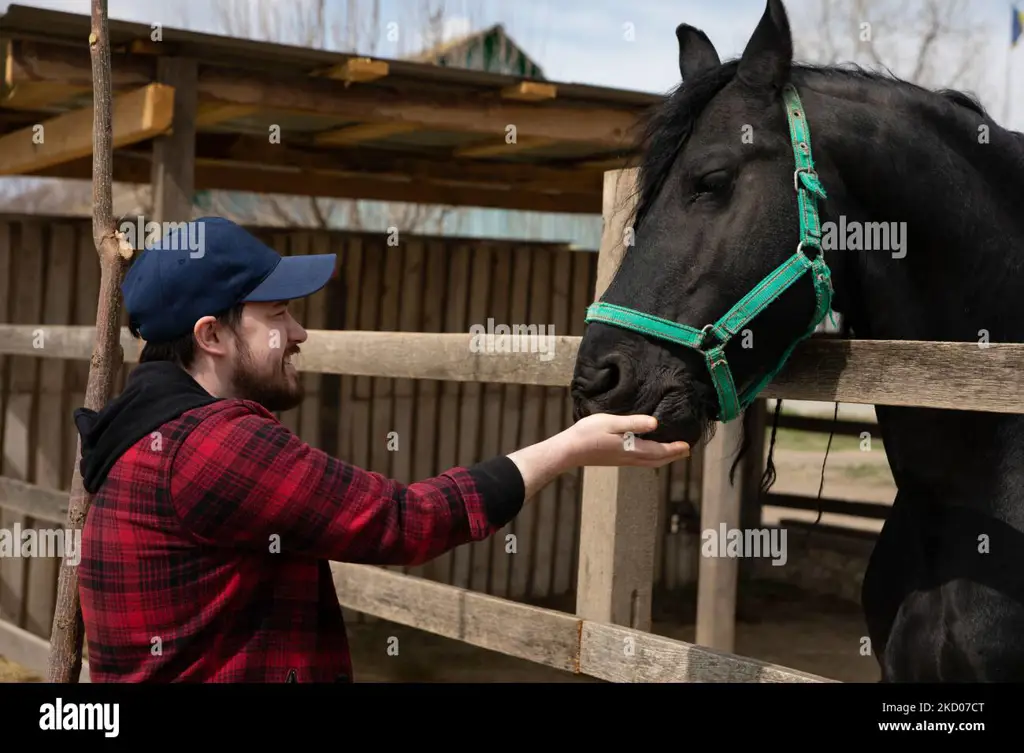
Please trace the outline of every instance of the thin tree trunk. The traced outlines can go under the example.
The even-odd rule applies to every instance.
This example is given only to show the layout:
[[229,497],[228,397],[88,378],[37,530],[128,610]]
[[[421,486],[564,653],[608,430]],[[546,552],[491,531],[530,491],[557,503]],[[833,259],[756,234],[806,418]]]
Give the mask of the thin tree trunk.
[[[90,363],[84,406],[99,411],[112,396],[115,375],[122,365],[123,355],[120,344],[121,303],[119,289],[132,250],[115,227],[112,210],[112,97],[107,12],[107,0],[91,0],[91,31],[89,39],[93,82],[93,233],[101,268],[101,279],[96,319],[96,339]],[[83,626],[79,601],[77,568],[65,559],[60,570],[57,599],[52,629],[48,681],[58,683],[78,683],[82,664]],[[66,534],[72,535],[83,527],[91,499],[84,489],[80,470],[81,442],[79,437],[73,473]]]

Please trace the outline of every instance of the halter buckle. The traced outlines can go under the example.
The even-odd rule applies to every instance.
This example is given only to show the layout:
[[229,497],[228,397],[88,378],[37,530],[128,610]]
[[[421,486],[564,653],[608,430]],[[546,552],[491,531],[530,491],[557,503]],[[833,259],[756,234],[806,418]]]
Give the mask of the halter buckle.
[[815,169],[811,167],[799,167],[794,170],[793,178],[794,190],[796,192],[800,191],[799,178],[800,174],[803,172],[809,173],[812,177],[818,177]]

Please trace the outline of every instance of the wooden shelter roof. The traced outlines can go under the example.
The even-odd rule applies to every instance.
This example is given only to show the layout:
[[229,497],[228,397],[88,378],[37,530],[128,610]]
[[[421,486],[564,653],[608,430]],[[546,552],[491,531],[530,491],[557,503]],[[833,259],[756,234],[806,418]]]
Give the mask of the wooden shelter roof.
[[[600,214],[604,171],[624,166],[632,151],[636,120],[662,97],[648,93],[529,79],[409,61],[366,57],[111,20],[109,26],[114,104],[115,181],[149,183],[153,137],[169,132],[175,109],[173,88],[158,82],[162,58],[195,60],[195,188]],[[0,98],[0,175],[26,175],[88,179],[91,175],[92,76],[88,42],[91,19],[84,15],[13,5],[0,19],[4,75]],[[33,139],[33,126],[44,125],[45,140]]]

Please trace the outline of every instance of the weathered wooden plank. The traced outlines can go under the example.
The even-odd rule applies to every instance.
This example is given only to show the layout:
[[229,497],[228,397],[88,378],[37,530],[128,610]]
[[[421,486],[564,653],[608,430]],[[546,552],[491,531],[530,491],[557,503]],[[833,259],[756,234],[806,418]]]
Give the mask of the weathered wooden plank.
[[[704,447],[705,455],[700,524],[702,531],[717,531],[723,523],[728,531],[739,528],[740,522],[743,482],[742,473],[736,473],[735,484],[730,483],[729,475],[730,467],[741,442],[743,423],[738,420],[725,424],[718,423],[714,436]],[[733,652],[735,641],[735,617],[739,559],[725,556],[702,556],[699,563],[696,626],[695,642],[703,646]]]
[[[300,376],[304,383],[305,393],[299,420],[299,436],[309,444],[320,449],[324,449],[325,443],[321,433],[323,414],[323,403],[322,390],[325,377],[319,374],[305,373]],[[305,329],[324,329],[327,315],[328,291],[326,286],[307,298],[302,324]],[[305,232],[300,234],[306,238],[308,254],[331,254],[330,239],[326,234]]]
[[[523,509],[520,514],[495,534],[492,552],[492,569],[489,593],[506,598],[512,587],[513,575],[521,558],[517,556],[519,550],[518,537],[524,534],[518,519],[528,511]],[[502,414],[500,446],[503,453],[507,454],[527,445],[523,441],[528,435],[523,421],[525,401],[530,389],[520,384],[507,384],[503,387],[504,399]],[[508,317],[510,322],[526,322],[530,291],[531,252],[527,247],[509,248],[510,260],[512,266],[509,296]]]
[[198,69],[196,60],[160,56],[156,63],[158,83],[173,87],[172,118],[172,130],[153,139],[151,173],[153,219],[158,222],[179,222],[192,219],[195,171],[196,124],[198,101],[196,85]]
[[[439,397],[441,383],[434,380],[419,380],[416,384],[415,436],[410,445],[413,449],[412,477],[416,479],[425,479],[435,475],[439,471],[437,459],[438,446],[443,425],[439,413]],[[446,304],[445,291],[447,276],[448,257],[445,244],[438,242],[425,243],[424,266],[421,276],[423,290],[421,299],[422,311],[419,326],[423,331],[441,333],[444,328],[444,317]],[[409,568],[408,573],[420,577],[428,577],[432,562]]]
[[[0,175],[29,175],[41,170],[85,157],[92,153],[93,106],[83,108],[60,114],[40,124],[27,127],[0,137]],[[111,118],[113,148],[117,149],[143,141],[165,132],[171,126],[175,95],[174,87],[154,83],[130,93],[114,95]]]
[[53,490],[8,477],[0,476],[0,509],[7,510],[17,515],[29,516],[36,520],[63,526],[66,522],[69,497],[67,492]]
[[[38,428],[35,422],[38,406],[38,375],[43,364],[40,360],[23,356],[10,359],[5,428],[1,443],[0,473],[28,482],[34,482],[36,459],[33,449],[38,442]],[[39,322],[44,314],[45,283],[42,223],[29,221],[20,224],[20,233],[10,237],[14,249],[12,279],[14,286],[9,300],[13,307],[13,320],[19,322]],[[0,559],[0,618],[9,619],[20,627],[26,627],[28,593],[26,589],[31,568],[30,560],[20,558]],[[9,528],[16,524],[27,528],[29,520],[0,509],[0,527]],[[32,345],[46,351],[46,339],[38,337],[42,326],[35,326]]]
[[[786,368],[759,396],[770,398],[983,411],[1016,414],[1024,413],[1024,343],[990,343],[983,347],[975,343],[912,341],[864,341],[825,338],[808,341],[797,348]],[[471,333],[340,332],[311,330],[303,351],[303,370],[309,372],[468,382],[490,382],[544,386],[567,386],[570,382],[580,337],[556,336],[555,357],[545,363],[529,353],[511,353],[500,359],[470,352]],[[93,327],[46,327],[48,347],[43,350],[32,348],[32,334],[40,325],[0,325],[0,354],[89,360],[94,332]],[[138,345],[124,329],[121,336],[126,360],[137,359]]]
[[[540,490],[532,504],[535,511],[534,526],[529,545],[531,568],[530,597],[535,598],[550,597],[555,555],[554,548],[557,531],[557,509],[560,484],[556,479]],[[539,252],[534,283],[531,292],[531,313],[527,323],[545,327],[545,344],[551,324],[556,326],[556,333],[569,334],[563,322],[556,318],[564,305],[570,269],[566,264],[572,260],[564,253],[553,253],[545,250]],[[567,391],[565,387],[549,386],[540,390],[538,399],[541,415],[539,423],[540,440],[550,437],[564,430],[562,404]],[[551,353],[533,354],[538,360],[547,359]]]
[[[395,384],[398,380],[391,378],[373,379],[370,432],[370,469],[394,479],[396,453],[390,450],[389,434],[396,430],[395,411]],[[375,301],[378,306],[378,319],[372,326],[376,331],[399,331],[402,280],[408,244],[400,243],[393,245],[389,235],[387,244],[383,250],[384,261],[382,271],[380,294]],[[403,565],[391,565],[387,568],[397,572],[405,572]]]
[[[364,255],[361,238],[352,238],[346,241],[342,267],[338,270],[344,282],[345,295],[344,302],[345,306],[344,331],[358,330],[358,317],[360,309],[360,285]],[[347,462],[352,462],[354,441],[352,411],[355,397],[355,385],[358,377],[342,373],[340,381],[338,441],[338,456]],[[303,348],[305,357],[309,344],[308,339]]]
[[339,601],[342,605],[377,617],[480,647],[572,672],[576,668],[580,621],[572,615],[529,606],[445,584],[396,573],[377,567],[344,563],[331,563]]
[[[578,526],[582,472],[578,467],[567,473],[563,473],[555,483],[559,486],[555,548],[555,564],[552,590],[557,594],[567,593],[575,589],[578,563]],[[571,264],[569,287],[565,308],[561,313],[562,317],[559,332],[570,335],[582,335],[585,324],[579,313],[585,311],[592,299],[593,289],[592,272],[596,272],[596,256],[590,252],[567,252],[561,254],[569,257]],[[562,389],[560,403],[563,430],[574,423],[571,396],[568,389]]]
[[830,679],[754,659],[708,649],[644,632],[632,630],[618,626],[584,621],[581,632],[580,673],[614,682],[639,683],[706,683],[711,682],[734,683],[799,683],[837,682]]
[[[0,619],[0,655],[8,660],[17,664],[42,678],[47,676],[49,656],[51,650],[49,641],[20,628],[5,620]],[[90,683],[88,660],[83,659],[79,683]]]
[[[586,467],[583,471],[583,497],[580,524],[580,550],[577,583],[577,614],[587,619],[623,625],[642,630],[650,630],[654,564],[654,555],[658,513],[658,475],[656,470],[639,467]],[[605,180],[604,203],[605,222],[598,262],[598,280],[594,298],[600,299],[624,256],[627,245],[627,217],[615,208],[636,190],[634,180],[624,180],[622,173],[608,173]]]
[[[536,564],[538,503],[542,497],[538,494],[534,499],[527,501],[513,522],[515,539],[512,553],[509,596],[515,600],[530,597],[533,584],[533,570]],[[545,390],[540,386],[530,384],[523,389],[521,406],[519,447],[526,447],[544,440],[542,421]],[[521,323],[528,322],[535,318],[538,291],[547,292],[550,269],[544,249],[528,249],[530,258],[529,275],[522,279],[530,279],[525,316]],[[536,354],[522,354],[535,359]]]
[[[36,415],[36,445],[33,449],[36,455],[34,483],[45,488],[60,489],[65,467],[73,464],[74,458],[64,457],[63,432],[72,422],[68,420],[69,412],[64,404],[67,361],[47,362],[40,371]],[[46,251],[47,266],[44,293],[44,321],[48,324],[71,324],[71,288],[74,283],[75,255],[74,230],[72,226],[62,223],[52,226]],[[25,628],[39,636],[50,636],[56,603],[57,583],[60,560],[56,558],[36,558],[29,563]],[[21,253],[43,253],[43,249],[23,245]],[[40,527],[40,521],[31,517],[25,522],[32,527]]]
[[[510,322],[510,288],[514,283],[511,273],[511,248],[492,250],[494,260],[490,277],[484,317],[493,317],[496,322]],[[501,447],[503,385],[489,383],[482,385],[480,459],[484,460],[504,453]],[[471,577],[468,586],[475,591],[494,594],[489,585],[493,582],[492,571],[494,558],[493,546],[503,544],[504,538],[491,536],[484,541],[468,545],[471,557]]]
[[366,565],[332,562],[331,566],[339,602],[347,607],[404,625],[497,652],[567,671],[617,682],[834,682],[825,678],[756,660],[701,648],[691,644],[617,626],[592,622],[561,612],[539,608]]
[[[436,342],[446,339],[459,338],[466,348],[459,356],[464,358],[469,355],[469,336],[454,333],[468,332],[467,312],[471,269],[471,251],[468,245],[458,244],[447,255],[447,273],[445,293],[444,332],[453,334],[428,335]],[[440,386],[439,394],[437,452],[437,473],[458,464],[458,422],[462,397],[462,385],[452,380],[446,380]],[[454,552],[448,551],[425,564],[425,576],[437,581],[450,582],[454,567]]]

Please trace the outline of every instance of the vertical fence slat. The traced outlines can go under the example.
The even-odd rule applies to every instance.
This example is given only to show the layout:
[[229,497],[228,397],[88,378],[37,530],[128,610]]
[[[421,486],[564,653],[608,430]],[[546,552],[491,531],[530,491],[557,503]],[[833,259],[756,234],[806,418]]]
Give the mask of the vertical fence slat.
[[[443,331],[451,333],[468,331],[467,310],[470,274],[470,248],[460,244],[453,249],[449,247],[448,281],[446,295],[447,303]],[[450,381],[441,383],[438,425],[438,473],[458,464],[458,438],[462,383]],[[452,552],[447,552],[429,563],[426,572],[431,579],[445,583],[451,583],[454,559]]]
[[[379,378],[374,380],[371,426],[371,469],[394,479],[395,471],[394,465],[397,453],[390,451],[388,447],[388,434],[396,429],[394,409],[395,378]],[[399,245],[385,245],[383,250],[384,260],[381,294],[378,301],[380,307],[377,331],[396,331],[399,325],[404,263],[407,243],[403,240]],[[390,565],[387,569],[403,573],[404,568],[400,565]]]
[[[361,289],[363,261],[363,251],[361,238],[351,237],[345,242],[344,263],[339,272],[343,280],[345,291],[345,314],[343,330],[356,330],[359,326],[359,316],[361,309]],[[356,377],[341,374],[340,383],[338,432],[338,456],[347,462],[354,463],[354,410]]]
[[[305,395],[299,419],[299,436],[308,444],[322,449],[324,445],[321,433],[321,421],[323,413],[321,405],[322,374],[300,374],[305,390]],[[302,322],[305,329],[314,329],[319,330],[325,328],[328,290],[326,286],[307,298]],[[330,238],[324,233],[302,232],[304,250],[310,254],[330,254]],[[302,346],[300,345],[300,361]]]
[[[64,410],[66,359],[47,359],[41,363],[37,432],[35,474],[34,483],[45,488],[59,489],[64,467],[74,460],[65,456],[66,443],[63,436],[70,422]],[[48,260],[45,287],[43,324],[67,325],[71,317],[71,293],[76,252],[74,228],[65,223],[52,227],[47,250]],[[56,558],[41,558],[30,562],[28,597],[25,629],[42,637],[49,637],[56,603],[56,586],[60,560]],[[30,519],[32,526],[49,527],[52,523]]]
[[[517,517],[493,536],[490,583],[489,590],[491,594],[504,598],[509,595],[511,575],[522,556],[517,539]],[[531,262],[529,250],[521,247],[510,248],[505,251],[510,263],[510,278],[503,286],[507,291],[508,304],[506,308],[508,323],[525,323],[527,317]],[[508,454],[520,448],[523,389],[523,385],[507,384],[503,386],[499,453]],[[510,551],[512,541],[516,544],[514,551]]]
[[[481,459],[480,452],[482,402],[483,391],[481,383],[464,383],[462,390],[458,416],[458,465],[469,466]],[[481,324],[486,326],[491,280],[491,270],[494,259],[493,252],[488,247],[466,248],[470,256],[470,277],[466,327],[460,331],[468,332],[472,325]],[[471,579],[471,548],[467,544],[452,551],[453,561],[451,585],[468,589]]]
[[[272,246],[283,255],[294,256],[306,255],[309,251],[309,239],[308,234],[300,231],[294,231],[287,234],[276,234]],[[291,431],[306,441],[310,441],[309,437],[302,435],[302,414],[305,406],[305,402],[292,409],[279,412],[279,420]],[[289,310],[293,317],[300,323],[305,321],[309,298],[301,298],[290,301]],[[287,345],[282,334],[281,349]]]
[[[35,428],[34,414],[38,403],[36,396],[41,359],[34,357],[11,357],[3,452],[2,475],[30,483],[34,478],[35,454],[31,450],[38,440]],[[45,289],[45,272],[42,225],[39,221],[23,221],[11,240],[14,253],[13,321],[22,324],[38,324],[43,318],[43,297]],[[31,560],[15,557],[0,559],[0,618],[7,619],[20,627],[25,628],[27,586]],[[27,517],[0,509],[0,528],[11,529],[16,524],[24,529],[30,523]]]
[[[530,584],[527,592],[531,599],[541,599],[549,596],[553,561],[553,535],[556,521],[558,492],[556,484],[548,484],[531,503],[534,512],[528,546],[530,558]],[[558,262],[549,248],[538,248],[535,253],[535,262],[528,320],[530,324],[550,323],[554,307],[553,302],[559,283],[555,278]],[[558,432],[561,422],[560,399],[563,388],[537,387],[536,398],[539,405],[537,441],[541,441]]]
[[[439,467],[438,448],[444,428],[439,416],[439,395],[442,383],[437,380],[415,380],[416,391],[415,406],[412,474],[415,480],[432,477],[444,469]],[[423,261],[422,290],[422,317],[419,324],[421,332],[440,332],[444,330],[444,321],[448,264],[447,248],[445,244],[431,241],[425,244]],[[431,562],[408,569],[410,574],[420,577],[430,577]]]

